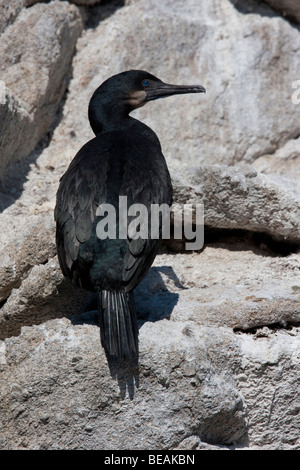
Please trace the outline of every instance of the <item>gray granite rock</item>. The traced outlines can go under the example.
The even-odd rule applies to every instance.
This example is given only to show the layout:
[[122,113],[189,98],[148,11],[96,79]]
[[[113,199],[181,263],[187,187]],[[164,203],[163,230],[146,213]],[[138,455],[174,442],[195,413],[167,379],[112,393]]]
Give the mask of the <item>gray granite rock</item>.
[[[30,119],[20,124],[20,113],[10,109],[10,113],[1,111],[1,121],[5,120],[5,126],[0,129],[0,146],[1,150],[0,169],[0,175],[8,164],[27,156],[46,133],[52,123],[60,105],[66,89],[70,72],[70,66],[76,41],[82,29],[81,17],[76,7],[70,5],[66,2],[55,1],[48,4],[38,4],[29,9],[23,9],[13,23],[1,34],[0,51],[1,58],[0,71],[1,80],[17,101],[22,100],[24,112]],[[9,107],[12,108],[10,97],[7,101]],[[10,129],[14,128],[14,132]]]
[[300,245],[300,199],[291,189],[290,184],[272,181],[266,176],[258,172],[250,165],[234,166],[216,165],[214,166],[200,166],[183,170],[173,173],[173,184],[175,191],[174,202],[181,204],[192,204],[203,203],[205,224],[212,227],[228,229],[242,229],[269,234],[275,239]]
[[23,6],[23,0],[12,0],[8,2],[5,0],[0,0],[0,34],[2,34],[5,29],[12,23],[13,23],[15,19],[21,10]]
[[248,448],[249,444],[274,449],[299,449],[299,424],[298,403],[295,391],[299,374],[299,336],[277,333],[255,338],[247,335],[236,335],[226,328],[199,327],[192,322],[169,322],[145,323],[140,330],[140,364],[131,370],[125,366],[107,365],[106,357],[99,346],[99,328],[93,325],[73,325],[65,319],[47,322],[38,327],[23,328],[20,337],[7,339],[2,346],[1,366],[0,411],[4,431],[1,435],[1,449],[169,449],[176,448],[191,435],[205,443]]
[[[298,77],[298,52],[300,48],[300,32],[277,14],[261,14],[258,2],[254,2],[257,6],[247,15],[228,1],[209,2],[200,0],[152,2],[132,0],[105,19],[101,20],[101,3],[99,7],[99,24],[95,13],[94,24],[78,42],[77,53],[74,59],[74,79],[71,84],[69,99],[66,104],[65,130],[73,134],[73,145],[80,147],[92,134],[86,119],[87,103],[94,90],[103,80],[120,71],[137,68],[147,70],[168,83],[199,83],[206,87],[206,95],[194,95],[170,98],[166,101],[156,101],[133,113],[151,126],[159,135],[165,155],[169,163],[181,165],[218,164],[233,165],[240,161],[251,163],[258,157],[273,152],[279,147],[300,134],[300,106],[292,103],[293,83]],[[80,111],[76,113],[70,111],[75,108]]]

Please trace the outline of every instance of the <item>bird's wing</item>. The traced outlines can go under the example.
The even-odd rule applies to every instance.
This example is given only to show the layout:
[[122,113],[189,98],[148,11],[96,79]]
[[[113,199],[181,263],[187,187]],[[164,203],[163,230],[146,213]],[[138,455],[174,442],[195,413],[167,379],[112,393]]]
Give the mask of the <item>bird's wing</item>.
[[97,207],[106,200],[106,186],[108,159],[106,158],[107,150],[100,152],[98,147],[91,142],[88,148],[88,162],[84,161],[86,157],[86,146],[83,147],[74,158],[65,174],[62,176],[57,194],[57,198],[55,210],[57,251],[59,260],[63,274],[67,277],[71,277],[71,272],[74,261],[77,260],[79,251],[80,245],[90,238],[95,220]]
[[[134,288],[143,278],[147,273],[150,268],[159,249],[161,242],[161,238],[155,239],[150,238],[151,232],[151,221],[150,217],[152,204],[160,204],[167,203],[171,208],[172,200],[172,190],[170,177],[166,165],[162,164],[164,161],[164,156],[158,160],[158,164],[149,171],[142,171],[141,173],[131,174],[130,167],[126,169],[122,191],[128,196],[128,205],[136,203],[142,204],[147,208],[148,216],[148,238],[144,239],[140,238],[134,239],[128,237],[127,244],[127,250],[125,255],[124,264],[123,279],[127,292]],[[159,235],[161,235],[161,223],[160,228]],[[146,155],[149,159],[152,157]],[[129,222],[132,220],[128,217]],[[134,180],[134,184],[130,184]]]
[[135,288],[138,284],[144,277],[146,275],[152,264],[158,251],[160,244],[160,240],[143,240],[139,239],[137,240],[128,240],[128,248],[125,255],[124,264],[123,279],[125,290],[128,292]]

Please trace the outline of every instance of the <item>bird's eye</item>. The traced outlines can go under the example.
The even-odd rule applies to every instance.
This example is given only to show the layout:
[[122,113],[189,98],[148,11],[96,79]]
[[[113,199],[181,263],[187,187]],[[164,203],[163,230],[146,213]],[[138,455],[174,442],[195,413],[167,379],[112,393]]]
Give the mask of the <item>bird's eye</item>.
[[147,80],[143,80],[142,85],[145,87],[149,86],[149,81]]

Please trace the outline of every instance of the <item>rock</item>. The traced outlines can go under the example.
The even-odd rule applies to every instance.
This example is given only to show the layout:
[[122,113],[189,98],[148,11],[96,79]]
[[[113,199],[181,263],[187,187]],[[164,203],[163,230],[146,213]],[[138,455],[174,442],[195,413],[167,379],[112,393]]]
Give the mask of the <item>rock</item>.
[[10,0],[12,1],[8,2],[5,0],[0,0],[0,33],[1,35],[6,28],[8,26],[14,21],[18,14],[21,10],[23,6],[23,0]]
[[62,316],[71,317],[86,310],[91,294],[85,291],[79,289],[75,289],[68,280],[64,279],[56,257],[48,261],[44,264],[37,264],[27,272],[21,284],[18,288],[12,290],[8,299],[3,306],[0,312],[0,339],[4,339],[7,337],[19,335],[22,326],[26,325],[39,324],[51,318],[57,318]]
[[[1,281],[0,288],[0,301],[5,300],[9,295],[12,289],[19,286],[22,280],[33,266],[45,263],[50,258],[54,256],[56,251],[55,242],[55,234],[52,214],[46,214],[33,216],[26,221],[19,220],[17,226],[14,226],[14,222],[6,226],[12,237],[1,244],[0,257],[0,277]],[[6,217],[2,217],[3,222]],[[18,250],[15,249],[18,245]],[[2,239],[4,238],[2,233]]]
[[157,256],[152,269],[136,290],[136,300],[138,315],[148,321],[154,321],[160,318],[171,318],[175,321],[193,321],[202,326],[206,325],[232,328],[236,330],[245,330],[270,325],[287,326],[299,323],[300,317],[300,287],[299,254],[293,254],[286,256],[276,256],[264,246],[260,247],[241,238],[234,237],[222,242],[206,243],[202,252],[189,252],[173,254],[164,253]]
[[0,411],[4,428],[1,438],[1,449],[169,449],[176,448],[190,436],[212,445],[239,446],[264,445],[272,449],[299,449],[299,417],[297,413],[298,404],[295,390],[299,368],[299,337],[277,333],[268,338],[255,338],[246,334],[236,335],[226,328],[199,327],[192,322],[167,322],[145,323],[140,330],[140,365],[131,371],[123,365],[122,372],[113,364],[108,365],[99,343],[99,328],[93,324],[73,325],[65,319],[47,322],[37,327],[24,327],[19,337],[5,340],[5,362],[2,366]]
[[2,91],[0,88],[0,124],[1,128],[0,145],[1,156],[0,165],[0,180],[2,180],[3,175],[3,171],[9,164],[13,155],[22,155],[24,151],[24,136],[31,134],[33,123],[33,119],[28,112],[26,108],[26,104],[17,99],[5,86],[2,82]]
[[0,67],[1,79],[12,94],[23,102],[25,110],[25,114],[30,116],[31,126],[26,125],[20,126],[18,113],[12,113],[9,118],[15,116],[17,125],[22,132],[15,141],[15,146],[11,139],[7,140],[1,137],[1,146],[2,154],[0,170],[2,174],[7,163],[27,156],[47,131],[52,123],[66,89],[70,65],[76,41],[82,29],[81,20],[77,8],[65,2],[55,1],[47,5],[39,4],[29,9],[23,9],[13,24],[5,30],[1,37],[0,52],[2,58]]
[[[206,95],[175,96],[165,101],[154,102],[133,113],[151,126],[158,133],[167,160],[177,165],[220,164],[232,165],[240,161],[251,163],[258,157],[272,152],[300,134],[300,107],[292,104],[292,84],[298,75],[297,51],[300,47],[300,32],[281,17],[272,15],[272,10],[267,7],[270,16],[260,14],[258,5],[250,14],[243,13],[228,1],[209,2],[190,0],[183,3],[168,0],[154,6],[146,2],[132,1],[98,24],[95,9],[93,26],[78,41],[77,53],[73,61],[74,75],[65,109],[64,130],[74,133],[73,144],[76,149],[93,136],[86,118],[89,98],[102,81],[117,72],[133,68],[145,69],[168,82],[199,83],[207,87]],[[153,38],[158,38],[163,47],[158,47]],[[101,19],[101,3],[98,12]],[[143,26],[151,24],[151,29]]]
[[299,2],[296,0],[266,0],[269,5],[273,8],[278,11],[285,16],[298,23],[300,23],[300,19]]
[[280,148],[273,154],[269,155],[265,155],[257,159],[253,164],[254,168],[261,173],[268,175],[268,179],[272,180],[277,184],[292,191],[299,201],[300,197],[300,187],[299,183],[300,177],[300,138],[296,139],[293,139],[287,142],[284,146]]
[[265,176],[256,172],[253,167],[245,165],[240,168],[221,165],[202,166],[180,171],[177,177],[174,171],[173,176],[173,186],[175,191],[174,202],[181,204],[195,204],[203,202],[204,206],[204,212],[205,224],[212,227],[231,229],[243,229],[255,232],[263,232],[271,235],[274,239],[300,245],[300,200],[288,189],[283,186],[271,181]]

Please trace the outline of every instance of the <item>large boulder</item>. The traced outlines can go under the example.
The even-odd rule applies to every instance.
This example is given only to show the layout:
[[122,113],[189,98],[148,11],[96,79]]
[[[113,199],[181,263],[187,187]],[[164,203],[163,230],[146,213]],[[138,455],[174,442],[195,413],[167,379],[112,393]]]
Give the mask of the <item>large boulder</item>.
[[0,34],[13,22],[18,14],[21,10],[23,6],[23,0],[10,0],[12,1],[8,2],[5,0],[0,0]]
[[[264,15],[260,14],[259,2],[255,2],[251,13],[242,11],[227,0],[210,2],[196,0],[188,0],[183,3],[169,0],[155,4],[134,0],[98,24],[95,11],[93,25],[78,42],[78,51],[73,63],[74,79],[70,87],[70,96],[65,108],[67,129],[72,133],[74,145],[82,145],[92,134],[86,117],[88,102],[94,90],[103,80],[120,71],[137,68],[147,70],[167,82],[184,83],[200,83],[206,87],[206,95],[175,96],[165,101],[154,102],[134,113],[158,132],[167,160],[180,165],[211,164],[218,163],[231,165],[242,160],[251,163],[258,157],[267,153],[272,153],[281,145],[300,134],[300,106],[292,103],[293,83],[298,77],[298,52],[300,48],[300,38],[299,31],[267,7]],[[99,20],[102,11],[99,7]]]
[[268,179],[280,186],[290,193],[291,202],[295,197],[300,200],[300,187],[299,183],[300,179],[300,137],[289,140],[286,144],[278,149],[275,153],[263,155],[254,162],[253,166],[258,172],[268,176]]
[[202,202],[204,207],[205,224],[211,227],[227,229],[241,229],[268,234],[275,239],[297,245],[300,245],[300,200],[287,184],[280,184],[280,180],[272,181],[266,176],[256,172],[252,166],[244,165],[240,167],[234,166],[217,165],[213,166],[205,165],[186,169],[182,169],[173,173],[174,201],[181,207],[183,203],[193,205]]
[[196,321],[173,322],[165,320],[155,323],[145,323],[140,330],[140,364],[131,367],[125,364],[108,363],[100,347],[99,328],[93,323],[81,325],[72,324],[68,319],[49,321],[37,327],[23,327],[20,337],[7,339],[0,349],[1,386],[0,391],[0,411],[3,428],[0,445],[2,449],[120,449],[148,449],[201,448],[204,443],[222,448],[241,448],[299,449],[299,405],[295,392],[299,375],[299,337],[278,332],[266,332],[260,336],[235,335],[227,328],[199,327]]
[[[77,39],[82,29],[81,17],[76,7],[70,5],[66,2],[55,1],[48,4],[38,4],[29,9],[23,9],[13,23],[1,35],[0,49],[1,59],[0,69],[1,79],[8,91],[6,95],[4,110],[1,106],[1,121],[5,126],[1,126],[0,145],[1,152],[0,169],[0,175],[9,163],[27,156],[46,133],[53,121],[65,92],[70,74],[70,65]],[[23,112],[14,109],[13,100],[22,100]],[[12,94],[16,98],[9,98]]]
[[33,118],[28,111],[26,104],[12,94],[9,89],[7,89],[3,81],[0,85],[0,127],[1,131],[0,140],[0,180],[2,180],[3,174],[3,170],[12,162],[13,157],[24,156],[24,151],[25,149],[25,156],[27,152],[26,148],[27,142],[31,142],[31,134],[33,126]]

